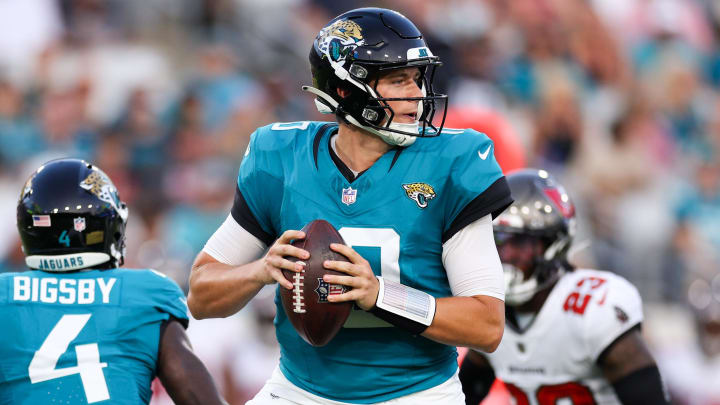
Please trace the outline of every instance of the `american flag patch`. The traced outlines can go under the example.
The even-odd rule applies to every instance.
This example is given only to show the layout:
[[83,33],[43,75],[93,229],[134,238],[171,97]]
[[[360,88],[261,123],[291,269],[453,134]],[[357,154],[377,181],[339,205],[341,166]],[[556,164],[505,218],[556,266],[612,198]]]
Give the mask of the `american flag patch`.
[[33,226],[38,227],[50,227],[51,225],[50,215],[34,215],[32,216],[33,220]]

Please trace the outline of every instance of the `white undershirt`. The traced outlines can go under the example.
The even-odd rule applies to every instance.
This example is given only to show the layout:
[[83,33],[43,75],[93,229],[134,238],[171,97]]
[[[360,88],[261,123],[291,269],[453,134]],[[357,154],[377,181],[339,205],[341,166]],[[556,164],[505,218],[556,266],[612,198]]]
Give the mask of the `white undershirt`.
[[[453,296],[464,296],[485,295],[504,300],[504,284],[502,266],[494,243],[491,216],[487,215],[464,227],[443,244],[442,259]],[[203,251],[222,263],[236,266],[252,262],[262,257],[267,247],[265,244],[238,224],[232,216],[230,214],[204,246]]]

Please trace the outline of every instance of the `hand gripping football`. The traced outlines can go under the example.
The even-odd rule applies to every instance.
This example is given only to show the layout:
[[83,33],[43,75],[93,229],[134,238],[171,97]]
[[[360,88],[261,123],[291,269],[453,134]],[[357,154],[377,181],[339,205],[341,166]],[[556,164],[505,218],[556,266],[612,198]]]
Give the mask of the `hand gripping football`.
[[[296,330],[303,339],[310,344],[317,347],[326,345],[340,330],[352,310],[353,302],[332,303],[327,300],[327,296],[345,293],[349,288],[345,286],[326,283],[323,279],[323,275],[328,274],[345,275],[342,273],[324,268],[322,263],[326,260],[349,261],[346,257],[330,249],[330,243],[337,243],[344,244],[343,238],[331,224],[324,220],[314,220],[306,225],[302,230],[306,235],[305,239],[294,241],[292,244],[309,252],[311,257],[305,261],[306,265],[304,271],[299,273],[288,270],[283,270],[284,277],[294,284],[292,291],[280,286],[283,307],[287,316]],[[288,257],[289,261],[298,259]]]

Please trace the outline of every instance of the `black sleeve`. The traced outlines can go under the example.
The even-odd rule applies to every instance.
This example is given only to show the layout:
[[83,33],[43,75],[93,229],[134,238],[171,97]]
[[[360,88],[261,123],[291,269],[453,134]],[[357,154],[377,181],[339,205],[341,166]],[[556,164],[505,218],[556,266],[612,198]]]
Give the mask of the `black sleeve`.
[[429,327],[421,323],[393,313],[384,309],[380,308],[376,305],[368,311],[381,319],[397,327],[405,330],[414,335],[420,335]]
[[459,376],[462,385],[462,389],[465,396],[466,405],[478,405],[488,394],[495,379],[495,375],[494,370],[490,367],[481,366],[466,358],[460,367]]
[[263,229],[251,211],[239,188],[236,185],[236,192],[233,205],[231,211],[231,215],[239,225],[266,244],[266,246],[270,246],[274,242],[275,238],[264,230]]
[[[641,324],[638,323],[619,336],[602,351],[597,360],[597,364],[605,371],[607,367],[614,368],[613,373],[620,373],[621,377],[613,377],[611,383],[618,398],[623,405],[656,404],[664,405],[668,404],[659,371],[650,353],[641,338]],[[626,371],[622,370],[628,366],[633,367]],[[637,364],[635,370],[633,364]],[[617,369],[618,365],[621,369]]]
[[183,329],[187,329],[189,325],[189,319],[186,318],[184,319],[177,318],[171,315],[170,315],[168,319],[164,321],[163,322],[161,326],[161,337],[164,330],[168,323],[175,321],[179,323],[183,328]]
[[648,367],[637,370],[621,378],[612,384],[614,390],[620,401],[624,405],[667,405],[668,401],[665,395],[660,374],[657,366],[653,365]]
[[508,183],[504,176],[497,180],[488,188],[466,205],[453,221],[447,231],[443,233],[442,240],[442,244],[451,238],[460,230],[474,221],[491,213],[493,219],[505,210],[513,201]]

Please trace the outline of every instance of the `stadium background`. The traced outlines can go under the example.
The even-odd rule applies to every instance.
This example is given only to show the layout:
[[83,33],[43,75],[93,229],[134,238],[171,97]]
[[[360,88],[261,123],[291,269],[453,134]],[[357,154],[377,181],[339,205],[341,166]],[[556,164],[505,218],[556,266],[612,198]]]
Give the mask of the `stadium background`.
[[[700,403],[701,394],[720,402],[720,165],[720,1],[710,0],[450,0],[428,1],[397,0],[372,2],[317,0],[0,0],[0,210],[8,219],[0,223],[0,272],[25,269],[13,218],[21,185],[34,168],[50,158],[69,156],[88,159],[103,168],[114,180],[130,209],[127,267],[153,267],[171,276],[186,289],[191,260],[227,214],[232,200],[236,173],[251,131],[270,122],[333,118],[320,116],[300,86],[311,83],[307,56],[312,39],[327,20],[350,8],[373,5],[397,9],[417,23],[433,51],[445,61],[435,82],[450,95],[450,111],[455,123],[484,130],[496,140],[504,169],[523,164],[545,168],[562,180],[576,200],[580,221],[572,260],[579,265],[615,271],[635,283],[646,302],[645,332],[677,403]],[[271,292],[267,291],[248,308],[228,319],[194,322],[189,331],[194,344],[232,403],[239,403],[259,389],[278,357],[272,330]],[[702,338],[713,353],[697,352]],[[160,394],[153,403],[167,403]]]

